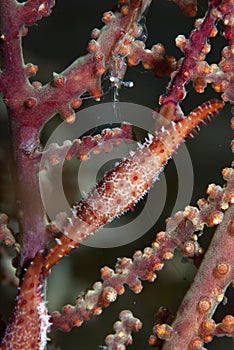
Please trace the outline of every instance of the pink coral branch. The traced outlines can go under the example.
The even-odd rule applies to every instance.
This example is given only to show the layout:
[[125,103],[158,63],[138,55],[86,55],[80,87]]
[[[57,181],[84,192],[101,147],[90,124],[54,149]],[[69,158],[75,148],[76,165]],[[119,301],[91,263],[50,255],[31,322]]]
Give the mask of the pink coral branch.
[[1,36],[2,68],[3,70],[1,80],[0,90],[4,93],[5,101],[9,105],[16,106],[21,98],[21,94],[26,96],[30,89],[24,66],[21,44],[21,37],[22,25],[19,18],[18,12],[21,5],[14,0],[0,1],[0,10],[1,14],[0,25]]
[[[181,36],[176,39],[176,43],[186,55],[177,65],[174,58],[166,55],[162,45],[154,45],[151,50],[146,50],[142,38],[141,18],[152,0],[119,0],[115,12],[106,11],[102,18],[104,25],[101,30],[93,29],[86,53],[60,74],[53,73],[53,79],[44,87],[38,82],[31,83],[29,78],[36,74],[38,66],[24,63],[21,46],[22,37],[27,34],[27,27],[33,25],[43,17],[49,15],[55,0],[32,0],[18,2],[14,0],[1,0],[0,5],[1,16],[0,23],[1,57],[0,88],[9,113],[9,121],[12,140],[13,166],[18,212],[19,232],[15,246],[20,248],[17,273],[20,279],[20,285],[13,316],[8,326],[1,345],[1,350],[44,349],[47,342],[46,336],[50,325],[43,294],[43,284],[51,268],[73,248],[98,229],[133,206],[150,188],[172,154],[197,125],[219,111],[225,105],[220,101],[216,100],[203,104],[183,119],[179,104],[186,95],[185,85],[193,79],[196,90],[202,92],[201,80],[214,82],[216,92],[223,91],[222,100],[233,102],[233,0],[209,0],[209,9],[204,19],[197,20],[193,31],[188,40]],[[161,109],[157,116],[161,115],[167,119],[162,130],[155,136],[149,135],[149,139],[127,158],[106,174],[103,180],[81,201],[72,208],[70,216],[59,214],[49,227],[41,199],[38,181],[39,163],[43,155],[39,147],[39,131],[52,115],[59,113],[68,123],[75,120],[75,111],[81,104],[83,94],[87,93],[97,100],[102,96],[101,77],[109,71],[111,85],[118,90],[122,86],[127,67],[127,59],[130,66],[136,64],[141,60],[145,68],[153,68],[156,76],[172,74],[166,95],[160,98]],[[180,247],[184,255],[193,256],[200,252],[195,232],[202,230],[204,225],[210,226],[219,225],[199,272],[179,311],[178,317],[172,327],[165,324],[156,326],[155,331],[157,335],[166,340],[165,349],[180,348],[203,349],[203,342],[208,341],[214,335],[233,335],[233,318],[227,315],[219,325],[214,325],[211,318],[214,310],[233,276],[233,254],[234,190],[233,169],[224,169],[223,174],[228,184],[223,188],[212,184],[208,188],[208,200],[198,200],[198,208],[188,206],[168,221],[165,232],[159,232],[152,246],[136,252],[132,259],[124,258],[118,259],[114,270],[104,266],[101,272],[102,282],[97,282],[82,298],[78,298],[75,306],[65,305],[61,314],[54,312],[51,318],[54,328],[69,330],[74,326],[78,326],[93,315],[97,315],[123,292],[126,284],[136,293],[141,293],[143,280],[154,281],[158,270],[162,269],[164,260],[172,259],[175,248]],[[42,162],[42,166],[52,165],[60,161],[61,153],[66,152],[67,159],[75,155],[85,159],[92,149],[97,153],[104,142],[109,147],[117,138],[125,139],[129,137],[129,127],[115,129],[111,137],[107,132],[99,138],[86,137],[81,141],[53,147],[43,153],[49,163]],[[220,18],[225,26],[224,35],[230,44],[224,49],[217,71],[211,72],[203,62],[210,48],[206,40],[218,33],[214,22]],[[116,329],[116,335],[110,336],[107,342],[111,349],[123,349],[131,340],[129,328],[139,328],[139,323],[126,311]],[[0,217],[0,240],[7,244],[15,244],[14,238],[7,226],[7,218],[3,213]],[[194,15],[196,8],[196,0],[174,0],[188,15]],[[50,249],[51,234],[49,228],[57,234],[55,246]],[[186,319],[185,309],[193,316]],[[231,253],[224,249],[232,245]],[[182,329],[183,339],[178,338]],[[41,255],[48,249],[47,256]]]
[[[208,317],[212,316],[218,304],[223,300],[225,291],[231,281],[234,277],[233,263],[234,259],[234,207],[232,204],[224,215],[224,219],[218,227],[193,283],[189,289],[178,310],[176,319],[172,325],[172,330],[170,334],[170,339],[166,341],[163,350],[189,349],[202,348],[204,340],[202,332],[198,333],[203,321]],[[197,346],[199,342],[200,347]]]
[[174,72],[171,80],[167,88],[167,93],[161,96],[159,101],[162,107],[163,106],[169,103],[174,103],[175,109],[179,102],[185,98],[186,94],[185,88],[185,84],[189,82],[192,73],[196,67],[198,61],[202,59],[206,55],[205,51],[205,47],[207,43],[207,38],[215,34],[215,24],[216,18],[213,12],[214,6],[211,5],[204,19],[196,21],[196,26],[197,28],[193,30],[188,41],[183,36],[179,36],[176,40],[178,46],[185,52],[185,56],[180,67],[179,67],[178,71]]
[[76,139],[72,141],[66,140],[62,146],[55,144],[50,144],[49,148],[41,154],[36,153],[35,156],[42,156],[40,167],[41,169],[49,165],[57,165],[60,161],[69,160],[74,156],[81,160],[85,160],[89,158],[91,153],[97,154],[102,151],[106,152],[110,152],[113,146],[121,144],[124,141],[129,142],[133,142],[134,138],[132,131],[132,125],[128,123],[122,123],[120,128],[117,127],[112,129],[103,129],[101,133],[94,136],[86,136],[81,139]]
[[[130,1],[129,5],[120,6],[118,11],[110,17],[104,14],[103,20],[106,24],[99,33],[95,29],[92,35],[93,39],[89,43],[87,49],[89,53],[78,59],[68,68],[58,75],[56,73],[51,83],[38,89],[31,86],[28,82],[24,71],[20,48],[20,37],[18,23],[15,24],[15,34],[19,38],[10,43],[6,32],[5,37],[5,47],[3,51],[9,54],[2,60],[8,62],[10,54],[15,59],[17,66],[7,63],[9,65],[8,76],[13,77],[12,70],[18,67],[20,73],[19,82],[22,87],[19,95],[11,81],[6,80],[2,88],[7,105],[12,108],[18,106],[18,117],[23,115],[24,123],[32,125],[31,114],[34,113],[34,124],[38,129],[54,114],[59,112],[63,118],[70,122],[74,121],[75,114],[73,108],[80,107],[80,96],[86,92],[90,92],[95,98],[100,98],[102,93],[101,84],[101,77],[110,67],[112,58],[111,53],[116,45],[118,45],[131,30],[133,25],[137,23],[146,7],[150,4],[149,0],[141,1]],[[2,9],[5,13],[2,22],[6,27],[6,19],[14,15],[15,7],[14,2],[10,8],[3,4]],[[29,10],[34,2],[29,2],[25,4],[25,9]],[[36,69],[33,69],[30,65],[29,74],[34,74]],[[133,30],[131,35],[134,40],[137,33]],[[40,2],[39,8],[45,4]],[[7,47],[9,47],[10,52],[7,52]],[[49,5],[44,8],[47,9]]]
[[144,68],[147,69],[153,69],[155,76],[159,78],[163,77],[165,75],[169,76],[176,68],[176,62],[174,57],[166,55],[165,50],[162,44],[157,44],[152,46],[151,50],[145,49],[145,44],[140,41],[135,41],[130,45],[129,50],[128,61],[128,65],[133,66],[131,65],[136,65],[141,61]]
[[[232,1],[226,1],[223,3],[221,3],[217,10],[213,11],[213,13],[217,20],[221,19],[225,27],[223,35],[228,41],[228,45],[223,48],[221,54],[221,59],[218,64],[214,63],[210,64],[204,60],[199,61],[193,71],[191,75],[191,79],[193,80],[193,85],[195,89],[198,93],[203,93],[206,87],[207,83],[211,83],[214,90],[219,93],[223,91],[222,98],[224,101],[228,101],[233,104],[234,100],[233,90],[234,82],[234,77],[233,73],[234,67],[234,57],[232,51],[232,47],[234,43],[234,39],[232,21],[232,14],[234,11],[234,6]],[[217,29],[214,29],[214,35],[216,31],[217,33]],[[208,45],[207,52],[209,49]]]
[[111,350],[125,350],[127,345],[131,345],[133,341],[133,339],[131,333],[134,331],[139,331],[142,327],[142,322],[138,319],[134,317],[132,313],[128,310],[122,310],[119,316],[120,320],[121,321],[117,321],[114,325],[115,334],[111,334],[106,337],[105,342],[107,346],[108,347],[104,347],[104,349]]

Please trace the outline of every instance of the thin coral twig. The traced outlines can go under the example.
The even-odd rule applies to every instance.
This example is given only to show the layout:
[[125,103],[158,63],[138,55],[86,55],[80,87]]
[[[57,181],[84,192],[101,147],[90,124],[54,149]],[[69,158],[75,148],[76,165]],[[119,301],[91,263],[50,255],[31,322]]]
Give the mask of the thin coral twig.
[[93,136],[86,136],[81,139],[76,139],[72,141],[66,140],[62,146],[55,143],[49,145],[49,148],[42,153],[36,152],[34,156],[40,156],[41,160],[40,165],[40,170],[49,165],[57,165],[60,161],[69,160],[74,156],[81,160],[85,160],[89,158],[91,153],[97,154],[104,150],[104,152],[110,152],[114,145],[119,145],[124,141],[131,142],[135,139],[132,130],[132,125],[128,123],[122,123],[120,127],[103,129],[100,134],[97,134]]
[[189,39],[187,40],[181,35],[177,40],[177,44],[185,53],[185,57],[184,57],[181,65],[177,71],[173,73],[173,76],[167,88],[167,93],[161,96],[159,101],[162,107],[170,102],[174,103],[174,110],[176,110],[178,103],[184,99],[186,95],[185,86],[189,81],[192,73],[196,67],[197,63],[201,58],[206,56],[205,50],[204,50],[207,43],[207,38],[210,36],[215,35],[215,24],[216,18],[213,13],[214,6],[210,6],[210,7],[204,19],[197,22],[197,27],[192,32]]

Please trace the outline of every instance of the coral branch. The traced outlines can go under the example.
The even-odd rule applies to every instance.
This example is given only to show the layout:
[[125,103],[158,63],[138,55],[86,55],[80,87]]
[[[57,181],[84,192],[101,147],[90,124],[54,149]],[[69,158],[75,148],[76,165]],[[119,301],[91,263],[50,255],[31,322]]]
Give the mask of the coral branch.
[[[40,167],[42,170],[47,164],[53,165],[57,165],[60,161],[69,160],[75,156],[80,160],[84,160],[88,159],[91,153],[97,154],[102,151],[106,152],[110,152],[114,145],[118,145],[122,143],[122,141],[131,142],[135,139],[132,130],[132,125],[128,123],[122,123],[120,128],[107,129],[103,129],[101,133],[94,136],[86,136],[81,139],[76,139],[72,141],[67,140],[61,147],[56,144],[51,144],[47,150],[43,152],[41,160]],[[35,154],[37,157],[38,153]]]
[[55,0],[29,0],[22,4],[21,9],[20,7],[22,25],[28,26],[32,26],[34,24],[43,17],[45,16],[49,16],[51,12],[51,8],[55,5]]
[[20,9],[21,5],[14,0],[4,0],[0,2],[0,8],[1,16],[0,21],[1,43],[1,54],[2,68],[3,72],[1,78],[0,91],[4,93],[5,102],[9,105],[15,106],[25,93],[25,96],[30,89],[25,71],[23,58],[21,44],[21,34],[22,26],[18,12]]
[[207,118],[210,113],[217,113],[223,106],[223,102],[214,100],[196,109],[178,123],[174,124],[167,130],[163,130],[156,136],[150,136],[150,138],[126,159],[119,163],[116,168],[106,174],[104,179],[97,185],[96,189],[89,194],[87,198],[73,207],[71,216],[64,220],[64,215],[61,223],[59,215],[52,226],[64,233],[56,246],[50,251],[46,259],[45,270],[49,271],[51,267],[72,249],[94,232],[105,224],[126,211],[136,204],[142,196],[146,194],[170,157],[187,135],[189,135],[194,128]]
[[176,62],[174,57],[166,55],[165,50],[162,44],[157,44],[152,46],[151,50],[145,48],[145,44],[141,41],[134,41],[130,46],[129,50],[128,59],[128,65],[133,66],[139,64],[140,61],[142,61],[142,64],[145,69],[153,69],[156,77],[160,78],[165,75],[169,76],[176,68]]
[[[232,204],[229,209],[225,212],[223,221],[217,228],[211,243],[199,269],[194,281],[181,304],[179,308],[175,322],[172,325],[172,331],[170,334],[170,339],[166,341],[163,350],[190,349],[203,349],[204,335],[199,330],[204,320],[212,316],[218,304],[223,300],[225,291],[231,281],[234,277],[233,263],[234,257],[234,241],[233,237],[234,217],[234,207]],[[199,342],[200,347],[196,346]],[[231,199],[234,203],[234,198]]]
[[234,338],[234,317],[231,315],[227,315],[221,320],[223,321],[215,325],[213,329],[211,329],[208,335],[212,335],[212,333],[217,336],[220,337],[225,335],[226,336],[230,336]]
[[84,297],[79,297],[76,302],[75,306],[68,305],[63,308],[62,313],[56,312],[52,313],[52,321],[53,327],[62,329],[68,331],[75,326],[80,326],[84,320],[88,320],[93,314],[98,315],[102,312],[102,308],[107,306],[116,300],[118,294],[120,295],[124,293],[124,284],[128,285],[135,293],[140,293],[143,287],[140,280],[146,280],[153,282],[156,278],[155,271],[159,271],[164,267],[163,259],[167,260],[172,259],[175,248],[180,247],[184,255],[191,256],[198,252],[199,248],[196,242],[197,238],[194,233],[203,229],[204,225],[211,226],[219,224],[222,219],[223,210],[227,210],[229,201],[233,201],[234,177],[234,169],[225,169],[224,174],[227,184],[223,188],[212,185],[207,191],[209,195],[207,199],[198,201],[199,209],[195,207],[186,207],[184,211],[176,213],[174,217],[167,219],[167,224],[166,231],[158,233],[151,247],[146,247],[143,252],[137,250],[132,259],[126,258],[118,259],[115,270],[105,267],[101,269],[102,278],[103,282],[97,282],[93,285],[93,289],[88,291]]
[[[208,83],[212,85],[213,89],[217,92],[223,92],[222,97],[224,101],[228,101],[233,104],[234,102],[233,88],[234,84],[234,77],[233,73],[234,67],[234,57],[232,48],[234,43],[233,27],[232,20],[232,14],[234,11],[234,5],[232,1],[226,1],[217,8],[213,10],[213,14],[217,19],[217,20],[221,19],[225,28],[223,35],[224,35],[230,44],[222,49],[220,62],[217,64],[215,63],[209,64],[204,60],[197,62],[197,65],[191,75],[191,79],[193,80],[193,85],[195,89],[198,93],[203,93]],[[217,29],[214,29],[214,36],[217,31]],[[207,46],[207,50],[209,50],[209,46]]]
[[109,350],[125,350],[127,345],[128,345],[132,344],[133,340],[131,334],[132,331],[138,331],[142,328],[142,324],[140,320],[134,317],[133,316],[131,312],[127,310],[123,310],[119,315],[120,321],[117,321],[114,325],[115,334],[111,334],[106,337],[105,342],[107,346],[108,347],[104,347],[104,349]]
[[[28,84],[25,79],[25,75],[21,74],[22,85],[26,93],[21,92],[19,97],[16,90],[13,90],[13,84],[6,80],[3,89],[7,105],[12,108],[16,106],[16,102],[18,102],[18,116],[20,109],[24,123],[31,125],[32,122],[31,117],[32,111],[34,116],[34,124],[39,129],[53,114],[58,113],[68,122],[73,122],[75,118],[74,108],[79,107],[81,102],[80,96],[88,91],[94,98],[99,99],[102,94],[101,81],[101,76],[109,69],[116,58],[112,54],[116,47],[121,46],[126,37],[130,36],[133,42],[139,33],[131,29],[137,24],[146,8],[150,5],[150,0],[143,1],[128,1],[123,5],[119,5],[118,10],[115,14],[103,14],[103,20],[106,25],[99,31],[95,29],[92,34],[92,38],[88,44],[86,55],[77,59],[71,66],[58,75],[55,73],[51,83],[37,89]],[[17,55],[17,66],[22,74],[22,65],[21,53]],[[9,64],[9,69],[15,67]],[[39,8],[46,2],[40,3]],[[49,2],[47,7],[53,2]],[[3,61],[7,61],[7,56]],[[6,41],[9,46],[7,37]],[[9,76],[14,76],[10,73]],[[28,6],[31,6],[29,2]]]
[[44,349],[47,341],[47,332],[50,325],[48,319],[47,311],[43,297],[43,281],[41,272],[42,272],[43,257],[39,254],[37,255],[28,268],[24,276],[17,298],[14,314],[6,330],[6,332],[1,344],[1,349],[4,350],[35,350]]
[[214,7],[211,6],[206,15],[204,19],[198,20],[196,22],[196,29],[193,30],[188,40],[185,39],[183,35],[177,37],[176,42],[177,46],[184,52],[185,52],[185,56],[180,67],[179,67],[178,71],[174,72],[171,80],[167,88],[167,93],[161,96],[159,101],[162,106],[169,102],[173,102],[175,106],[175,110],[179,102],[185,98],[186,94],[185,88],[185,84],[189,82],[192,73],[196,67],[198,61],[203,60],[206,55],[206,51],[207,39],[210,36],[216,35],[217,31],[215,31],[215,24],[216,18],[212,11]]
[[[0,48],[1,52],[0,89],[9,114],[9,121],[12,177],[15,187],[16,214],[18,221],[18,232],[15,236],[7,226],[8,216],[0,213],[0,278],[2,282],[14,285],[20,285],[12,317],[7,328],[0,318],[0,350],[45,350],[50,326],[67,331],[79,326],[94,315],[98,315],[124,292],[126,286],[136,293],[141,293],[144,281],[154,282],[165,261],[172,259],[176,249],[180,249],[183,255],[199,261],[200,266],[194,281],[186,295],[173,324],[169,326],[169,311],[165,308],[161,308],[149,342],[166,350],[205,350],[204,345],[217,336],[234,337],[234,317],[228,314],[217,325],[212,318],[216,308],[223,299],[227,288],[234,280],[234,168],[224,168],[222,173],[226,184],[222,187],[211,184],[207,190],[208,198],[198,200],[198,207],[188,206],[166,221],[166,230],[158,233],[150,246],[135,252],[132,258],[118,258],[114,269],[104,266],[101,270],[100,280],[76,300],[76,305],[65,305],[60,313],[55,311],[49,318],[44,297],[45,281],[52,267],[73,249],[104,225],[133,208],[150,189],[172,155],[187,136],[192,135],[201,123],[205,124],[220,111],[226,101],[234,103],[234,39],[234,0],[208,0],[208,9],[204,18],[195,20],[195,26],[188,39],[181,35],[176,38],[176,45],[185,55],[177,63],[174,57],[166,55],[163,44],[154,45],[149,51],[145,45],[146,38],[145,15],[152,0],[118,0],[114,11],[106,11],[102,16],[103,28],[93,29],[85,54],[59,74],[54,72],[51,80],[44,86],[38,81],[32,82],[30,78],[37,73],[38,67],[30,62],[25,65],[22,48],[22,38],[26,35],[30,26],[51,13],[56,0],[0,0]],[[41,151],[39,134],[48,120],[57,112],[68,123],[75,122],[75,111],[86,97],[99,101],[103,93],[101,84],[108,79],[108,88],[114,90],[114,103],[121,87],[132,87],[134,82],[124,82],[127,65],[136,65],[141,61],[144,69],[153,69],[156,78],[169,74],[171,79],[165,95],[161,95],[159,102],[160,110],[155,112],[156,128],[161,130],[151,136],[125,159],[119,162],[90,192],[87,196],[73,206],[69,215],[60,212],[49,226],[40,191],[39,176],[54,171],[64,159],[68,160],[74,156],[82,160],[88,158],[90,153],[108,152],[123,141],[132,142],[132,127],[124,122],[120,128],[106,129],[96,136],[85,136],[82,140],[66,141],[61,147],[54,144],[47,150]],[[114,326],[116,333],[107,336],[105,350],[124,350],[126,346],[132,343],[131,331],[140,329],[143,325],[126,309],[120,315],[120,319]],[[222,92],[222,101],[212,100],[203,104],[185,117],[179,105],[186,95],[186,85],[192,81],[196,92],[204,92],[207,83],[211,83],[217,93]],[[221,53],[220,62],[211,65],[205,60],[213,42],[210,38],[221,34],[227,42]],[[210,245],[205,254],[199,245],[198,236],[203,234],[204,225],[217,227]],[[178,4],[186,15],[195,16],[197,9],[197,0],[171,0]],[[13,245],[18,253],[11,267],[7,245]],[[234,129],[234,117],[231,123]],[[234,140],[231,146],[234,152]],[[43,185],[50,185],[49,181]]]

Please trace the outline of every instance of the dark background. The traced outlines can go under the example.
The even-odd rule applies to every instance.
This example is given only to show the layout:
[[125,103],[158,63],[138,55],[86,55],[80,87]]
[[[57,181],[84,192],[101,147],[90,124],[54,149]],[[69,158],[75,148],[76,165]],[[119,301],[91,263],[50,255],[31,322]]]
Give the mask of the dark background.
[[[119,311],[128,308],[143,321],[143,330],[134,336],[133,350],[148,349],[147,341],[152,329],[154,312],[162,305],[168,306],[174,315],[196,271],[191,260],[184,264],[178,252],[172,262],[167,263],[154,284],[143,282],[144,288],[140,295],[136,295],[126,287],[126,293],[98,317],[93,317],[89,322],[85,322],[80,329],[73,329],[70,333],[54,332],[50,335],[63,350],[88,349],[97,349],[104,344],[105,335],[113,332],[113,323],[118,320]],[[102,26],[101,17],[103,12],[110,9],[115,5],[116,1],[91,1],[59,0],[54,8],[50,17],[44,19],[30,29],[27,37],[23,39],[25,62],[37,63],[39,70],[36,79],[45,83],[52,79],[52,73],[61,71],[79,56],[84,54],[93,28]],[[157,232],[165,228],[165,219],[169,216],[174,199],[173,195],[176,184],[174,177],[175,171],[172,163],[165,170],[167,181],[168,191],[173,197],[168,196],[166,205],[159,220],[152,229],[141,238],[131,244],[121,247],[109,249],[100,249],[83,246],[75,250],[54,268],[48,282],[48,306],[51,311],[60,310],[63,305],[69,303],[74,304],[75,298],[87,288],[91,288],[93,283],[100,279],[99,269],[104,265],[114,267],[117,257],[131,257],[136,249],[142,249],[150,244]],[[231,115],[229,106],[226,106],[220,116],[201,131],[198,137],[188,140],[187,144],[194,167],[194,189],[191,204],[195,204],[198,198],[205,196],[205,189],[209,183],[223,184],[221,169],[231,164],[232,156],[229,146],[232,134],[229,125]],[[185,17],[179,8],[173,2],[158,0],[151,5],[147,18],[148,37],[147,48],[160,41],[164,44],[168,54],[173,55],[178,59],[182,55],[173,43],[178,34],[188,35],[193,26],[194,19]],[[141,66],[129,68],[126,79],[134,81],[134,88],[120,91],[120,101],[137,103],[150,108],[157,108],[159,95],[164,93],[169,78],[155,79],[151,71],[144,71]],[[10,180],[8,161],[10,156],[8,150],[7,118],[5,108],[1,105],[1,141],[0,158],[2,169],[0,188],[1,192],[1,211],[14,215],[13,191]],[[207,99],[219,96],[209,86],[204,94],[198,95],[190,84],[187,88],[188,94],[182,105],[185,114]],[[1,285],[0,311],[7,316],[11,313],[13,295],[16,290],[12,287]],[[208,62],[218,62],[220,58],[220,48],[226,45],[225,40],[220,36],[213,40],[213,48],[208,57]],[[234,349],[233,343],[228,338],[216,340],[211,344],[205,346],[209,349]],[[199,1],[198,12],[199,17],[204,16],[207,1]],[[48,135],[53,127],[59,123],[59,117],[55,116],[43,136]],[[102,97],[101,102],[111,102],[114,95],[110,92]],[[208,228],[202,244],[206,245],[212,234],[212,230]],[[87,99],[83,102],[82,109],[98,102]],[[233,312],[233,304],[231,309],[224,308],[224,314]],[[13,219],[11,225],[16,226]]]

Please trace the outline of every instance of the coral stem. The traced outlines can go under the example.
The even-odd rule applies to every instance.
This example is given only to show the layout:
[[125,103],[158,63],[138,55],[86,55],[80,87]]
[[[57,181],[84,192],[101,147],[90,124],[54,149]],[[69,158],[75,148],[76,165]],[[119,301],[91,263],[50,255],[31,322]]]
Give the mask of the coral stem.
[[204,319],[212,316],[217,306],[222,300],[226,289],[231,281],[234,277],[233,263],[234,257],[234,240],[233,231],[229,228],[233,226],[234,218],[234,207],[232,204],[229,209],[225,212],[223,221],[217,228],[213,239],[204,258],[194,281],[186,295],[178,311],[176,319],[172,325],[173,329],[172,336],[169,341],[166,341],[163,350],[171,350],[190,349],[193,339],[198,336],[199,327]]
[[167,93],[160,97],[160,104],[163,106],[169,102],[173,102],[175,106],[182,100],[184,99],[186,94],[185,89],[185,85],[190,79],[191,75],[195,68],[204,47],[207,41],[207,39],[211,34],[215,24],[216,18],[212,13],[213,7],[211,6],[201,24],[195,29],[192,32],[189,39],[189,43],[186,45],[185,54],[186,54],[181,66],[178,70],[174,75],[169,84],[167,88]]

